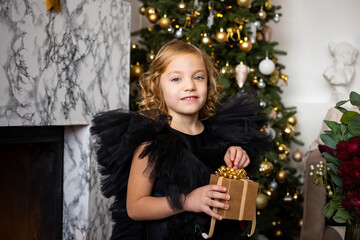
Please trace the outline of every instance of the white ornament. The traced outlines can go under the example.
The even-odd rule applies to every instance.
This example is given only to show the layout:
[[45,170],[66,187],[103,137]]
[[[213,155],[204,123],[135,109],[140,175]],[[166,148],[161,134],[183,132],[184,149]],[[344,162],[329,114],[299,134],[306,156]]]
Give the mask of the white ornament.
[[278,183],[276,181],[272,181],[269,186],[271,186],[269,187],[275,190],[278,188]]
[[267,57],[265,59],[260,62],[259,66],[259,70],[262,74],[267,75],[269,75],[273,73],[275,69],[275,65],[274,62]]
[[180,38],[184,37],[183,36],[183,33],[182,28],[179,28],[175,33],[175,37]]
[[264,82],[262,78],[260,79],[259,80],[257,83],[258,88],[262,89],[266,87],[266,83]]
[[235,67],[236,76],[235,76],[237,83],[240,88],[242,88],[247,79],[248,74],[249,70],[248,66],[244,65],[242,62]]
[[249,22],[244,25],[250,29],[249,38],[252,44],[254,44],[256,42],[257,28],[256,24],[252,22]]
[[263,108],[267,107],[266,106],[266,102],[264,101],[260,101],[259,105]]
[[280,15],[277,13],[276,13],[273,19],[274,22],[277,23],[280,21]]
[[256,20],[258,21],[255,21],[254,23],[258,30],[259,28],[260,30],[261,25],[260,21]]
[[212,3],[210,0],[208,4],[209,10],[209,15],[207,19],[207,27],[210,28],[211,28],[214,22],[213,8]]
[[170,33],[174,33],[174,28],[170,25],[168,29],[166,30]]

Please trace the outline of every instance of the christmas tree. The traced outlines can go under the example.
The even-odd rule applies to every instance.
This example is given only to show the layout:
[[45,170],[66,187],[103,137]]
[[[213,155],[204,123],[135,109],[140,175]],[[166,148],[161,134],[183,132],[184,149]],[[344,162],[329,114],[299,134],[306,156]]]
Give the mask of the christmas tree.
[[[257,225],[255,238],[260,234],[270,239],[292,239],[299,235],[302,219],[301,195],[300,190],[301,184],[296,169],[290,166],[290,161],[301,161],[303,154],[299,151],[290,152],[292,143],[301,144],[296,137],[300,134],[294,130],[297,122],[295,114],[297,108],[285,106],[281,101],[282,85],[287,85],[288,77],[283,73],[285,66],[278,61],[277,55],[286,53],[275,48],[279,43],[271,41],[272,29],[266,24],[270,21],[279,22],[281,17],[280,6],[274,6],[270,0],[232,0],[204,1],[200,0],[190,1],[183,0],[179,1],[163,0],[158,1],[142,0],[143,5],[138,11],[153,24],[151,28],[145,28],[133,33],[133,36],[140,36],[140,41],[131,43],[131,65],[130,69],[131,87],[131,109],[136,111],[136,103],[138,92],[138,79],[141,75],[146,70],[160,48],[167,42],[175,38],[181,39],[201,47],[211,56],[220,73],[218,82],[225,87],[220,101],[225,102],[238,92],[251,87],[257,91],[260,104],[269,118],[269,124],[261,129],[271,137],[273,146],[260,164],[257,176],[251,176],[252,179],[259,182],[259,191],[256,202],[257,210]],[[245,235],[248,230],[244,232],[244,239],[248,239]]]

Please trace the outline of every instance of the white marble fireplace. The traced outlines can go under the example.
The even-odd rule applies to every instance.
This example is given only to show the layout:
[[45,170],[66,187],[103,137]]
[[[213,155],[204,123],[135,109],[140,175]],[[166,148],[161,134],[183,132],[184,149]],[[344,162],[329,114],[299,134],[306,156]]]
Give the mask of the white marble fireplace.
[[62,12],[45,12],[45,1],[25,0],[0,1],[0,128],[15,126],[64,126],[63,193],[63,219],[62,230],[63,239],[108,239],[111,229],[111,223],[108,211],[109,202],[101,197],[99,190],[97,167],[93,154],[89,130],[91,120],[97,112],[118,108],[128,108],[130,45],[130,4],[119,0],[61,0]]

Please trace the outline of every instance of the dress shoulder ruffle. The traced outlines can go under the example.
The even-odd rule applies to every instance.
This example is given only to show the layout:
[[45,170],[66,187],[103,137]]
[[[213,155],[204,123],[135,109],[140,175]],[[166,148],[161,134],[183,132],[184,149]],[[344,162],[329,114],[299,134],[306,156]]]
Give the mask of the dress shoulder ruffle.
[[250,164],[246,169],[248,173],[254,173],[258,168],[259,161],[258,157],[270,150],[271,145],[271,141],[268,135],[260,130],[267,122],[267,118],[263,111],[263,108],[259,105],[256,91],[241,91],[232,99],[224,105],[219,108],[215,116],[207,120],[209,126],[210,126],[215,137],[219,138],[219,144],[224,144],[230,146],[241,146],[247,153],[250,159]]

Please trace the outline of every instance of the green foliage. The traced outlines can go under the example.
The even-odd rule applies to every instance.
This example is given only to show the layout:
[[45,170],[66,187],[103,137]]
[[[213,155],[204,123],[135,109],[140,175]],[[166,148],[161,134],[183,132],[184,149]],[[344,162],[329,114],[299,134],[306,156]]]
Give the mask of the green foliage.
[[[360,108],[360,95],[355,92],[351,92],[348,100],[339,101],[335,107],[343,113],[339,123],[332,121],[324,121],[331,131],[326,131],[321,136],[321,138],[326,145],[336,151],[336,145],[339,140],[349,140],[355,136],[360,136],[360,113],[353,111],[349,111],[345,108],[342,107],[345,103],[350,102],[354,106]],[[334,184],[332,188],[336,194],[327,193],[330,199],[324,206],[321,211],[324,216],[328,218],[333,218],[334,221],[338,223],[344,223],[352,219],[351,213],[342,207],[341,202],[344,197],[343,180],[338,174],[338,169],[341,164],[340,160],[336,157],[326,152],[321,153],[327,161],[327,166],[330,170],[329,174],[332,182]]]
[[340,161],[336,158],[327,152],[323,152],[322,154],[327,161],[328,162],[333,164],[337,166],[337,168],[340,164]]
[[338,141],[338,139],[334,133],[330,131],[325,131],[325,133],[320,135],[321,140],[325,143],[324,144],[333,149],[337,148],[336,147],[336,145]]
[[349,131],[352,135],[359,136],[360,134],[360,116],[359,114],[350,119],[348,126]]
[[353,91],[350,94],[350,101],[353,106],[358,106],[356,107],[360,108],[360,95],[357,93]]

